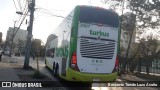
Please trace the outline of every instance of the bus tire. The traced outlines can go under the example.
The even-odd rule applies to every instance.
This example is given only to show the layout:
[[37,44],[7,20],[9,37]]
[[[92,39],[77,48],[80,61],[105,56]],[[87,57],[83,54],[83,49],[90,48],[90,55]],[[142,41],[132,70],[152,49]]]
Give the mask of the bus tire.
[[46,62],[46,58],[45,61],[45,67],[47,67]]
[[55,73],[55,63],[53,63],[53,69],[52,72],[54,76]]
[[46,58],[45,60],[45,66],[46,64]]
[[59,77],[59,67],[60,66],[56,65],[54,75],[55,77]]

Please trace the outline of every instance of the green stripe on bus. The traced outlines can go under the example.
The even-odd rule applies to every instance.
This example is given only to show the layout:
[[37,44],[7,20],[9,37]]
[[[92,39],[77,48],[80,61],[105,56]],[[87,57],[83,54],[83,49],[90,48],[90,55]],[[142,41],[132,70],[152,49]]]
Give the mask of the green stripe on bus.
[[[74,51],[76,51],[77,45],[77,40],[78,30],[78,26],[79,16],[80,8],[78,5],[75,9],[74,15],[72,16],[74,16],[72,22],[72,28],[71,33],[70,46],[70,55],[69,53],[70,57],[69,55],[69,60],[71,60],[71,56]],[[69,64],[70,66],[70,63]]]

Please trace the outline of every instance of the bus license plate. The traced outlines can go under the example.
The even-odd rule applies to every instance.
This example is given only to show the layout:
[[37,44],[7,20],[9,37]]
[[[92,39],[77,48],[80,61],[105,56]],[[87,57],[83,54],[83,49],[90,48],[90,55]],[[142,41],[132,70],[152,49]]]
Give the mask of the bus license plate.
[[101,81],[101,79],[95,78],[93,78],[93,81]]

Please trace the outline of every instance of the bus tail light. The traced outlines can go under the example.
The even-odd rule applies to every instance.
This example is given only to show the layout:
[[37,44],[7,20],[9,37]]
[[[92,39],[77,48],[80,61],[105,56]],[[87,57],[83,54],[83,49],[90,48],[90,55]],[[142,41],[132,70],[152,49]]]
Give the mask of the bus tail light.
[[118,70],[118,60],[119,62],[118,57],[117,55],[115,65],[115,69]]
[[119,64],[118,66],[118,60],[119,62],[118,57],[117,55],[116,60],[114,70],[113,69],[112,73],[117,72],[118,68]]
[[71,61],[71,68],[74,70],[79,71],[77,64],[77,57],[76,52],[73,52],[71,58],[72,56]]

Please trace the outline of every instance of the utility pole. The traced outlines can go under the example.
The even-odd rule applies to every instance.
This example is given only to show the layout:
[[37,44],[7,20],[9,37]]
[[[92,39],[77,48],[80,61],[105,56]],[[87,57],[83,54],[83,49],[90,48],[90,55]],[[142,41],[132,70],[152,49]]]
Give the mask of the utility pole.
[[30,16],[30,20],[29,25],[27,28],[28,33],[27,38],[26,48],[25,53],[25,59],[23,68],[26,69],[30,68],[29,67],[30,51],[31,45],[32,31],[33,23],[34,15],[35,7],[34,9],[35,5],[35,0],[31,0],[31,3],[29,3]]
[[[121,43],[120,45],[121,41],[122,29],[122,19],[124,12],[124,8],[125,0],[123,0],[122,3],[122,11],[121,12],[122,14],[120,18],[120,25],[119,34],[120,32],[119,37],[119,41],[118,48],[119,46],[118,51],[118,57],[120,61],[119,60],[118,67],[119,65],[118,73],[120,74],[122,72],[123,68],[122,66],[125,64],[123,62],[125,61],[122,61],[121,52],[120,48],[121,50]],[[122,68],[121,72],[120,69],[120,68]]]

